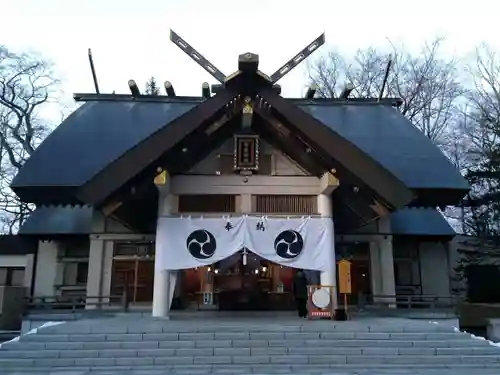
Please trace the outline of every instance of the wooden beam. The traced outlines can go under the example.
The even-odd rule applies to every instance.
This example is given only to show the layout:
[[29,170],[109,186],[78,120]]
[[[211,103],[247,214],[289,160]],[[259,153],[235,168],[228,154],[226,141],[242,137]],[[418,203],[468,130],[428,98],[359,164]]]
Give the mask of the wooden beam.
[[412,190],[377,162],[339,134],[309,114],[288,102],[267,88],[263,88],[258,94],[274,109],[274,113],[285,120],[300,134],[312,142],[315,151],[328,157],[332,162],[331,168],[336,168],[339,176],[342,180],[347,177],[360,188],[372,190],[382,200],[395,208],[403,207],[415,198]]
[[308,99],[313,99],[317,90],[318,90],[318,86],[317,84],[314,84],[310,85],[306,93],[305,98]]
[[205,81],[202,85],[202,96],[207,99],[210,98],[211,94],[210,89],[210,85],[206,82]]
[[286,132],[282,131],[281,132],[273,126],[269,126],[266,120],[268,117],[262,110],[256,110],[256,120],[253,125],[253,129],[260,135],[275,147],[279,149],[291,159],[297,163],[308,172],[313,175],[318,176],[322,174],[326,169],[309,153],[304,150],[304,147],[297,142],[289,132],[287,136],[285,136]]
[[135,81],[131,79],[131,80],[128,81],[128,85],[132,95],[135,97],[139,97],[141,95],[140,92],[140,91]]
[[123,203],[122,201],[113,201],[109,203],[102,207],[101,211],[105,216],[109,216],[113,213],[124,204]]
[[223,175],[219,176],[213,175],[177,175],[172,178],[172,193],[178,195],[215,194],[252,194],[257,195],[261,194],[284,195],[294,194],[297,195],[316,195],[320,193],[320,179],[314,176],[266,176],[256,175],[248,176],[246,180],[238,175]]
[[376,213],[381,217],[384,217],[390,214],[390,211],[383,205],[378,201],[375,199],[374,199],[372,204],[369,207]]
[[167,81],[165,81],[164,85],[167,96],[171,97],[175,97],[176,95],[175,91],[171,82]]
[[339,181],[330,170],[322,176],[320,181],[321,191],[322,194],[331,194],[339,185]]
[[145,175],[153,175],[157,167],[156,163],[164,154],[175,146],[187,136],[216,118],[230,101],[234,99],[236,93],[227,89],[208,99],[184,114],[180,116],[129,150],[119,158],[112,162],[98,174],[79,189],[76,195],[78,199],[87,204],[98,205],[116,191],[140,174]]

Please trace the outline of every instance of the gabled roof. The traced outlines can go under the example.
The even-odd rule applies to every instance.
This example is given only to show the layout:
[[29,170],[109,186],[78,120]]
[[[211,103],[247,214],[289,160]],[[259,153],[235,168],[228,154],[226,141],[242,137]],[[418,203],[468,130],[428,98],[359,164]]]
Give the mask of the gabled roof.
[[66,186],[79,187],[96,175],[110,163],[117,159],[134,146],[178,117],[196,106],[199,103],[178,101],[168,102],[126,101],[95,101],[85,103],[81,106],[59,125],[36,150],[16,176],[12,184],[13,189],[34,186]]
[[[110,186],[113,177],[102,173],[111,163],[115,163],[115,169],[121,171],[118,179],[125,181],[137,173],[130,163],[154,163],[154,158],[139,151],[137,145],[151,144],[160,149],[167,143],[175,143],[165,130],[176,128],[176,137],[189,134],[186,124],[195,123],[188,118],[195,118],[198,122],[210,105],[213,112],[232,97],[229,92],[226,96],[218,94],[200,104],[202,99],[184,98],[165,99],[151,101],[146,98],[87,102],[66,119],[39,147],[14,179],[12,186],[21,199],[38,203],[48,203],[38,201],[33,192],[37,189],[47,191],[65,187],[74,188],[70,193],[60,191],[54,194],[55,200],[68,194],[76,196],[76,190],[90,181],[93,185]],[[361,151],[358,156],[373,160],[386,170],[387,178],[391,173],[395,181],[399,181],[409,188],[454,189],[463,194],[468,188],[465,180],[434,144],[420,132],[396,110],[387,105],[337,103],[324,101],[318,104],[313,100],[286,100],[308,113],[344,139],[345,146],[350,144]],[[377,181],[376,174],[372,173],[371,180]],[[127,153],[129,158],[123,159]],[[331,149],[337,148],[332,144]]]
[[408,186],[414,189],[455,189],[467,191],[469,187],[467,182],[456,168],[434,143],[419,130],[396,109],[386,105],[338,105],[330,106],[323,104],[308,104],[298,106],[354,144],[390,171]]

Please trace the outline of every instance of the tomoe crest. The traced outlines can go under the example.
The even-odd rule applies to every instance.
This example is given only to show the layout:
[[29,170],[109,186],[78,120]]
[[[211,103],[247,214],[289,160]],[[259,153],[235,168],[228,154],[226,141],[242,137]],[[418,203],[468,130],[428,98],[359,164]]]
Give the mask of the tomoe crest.
[[274,247],[276,254],[282,258],[287,259],[294,259],[300,255],[304,246],[304,241],[302,235],[298,232],[294,230],[286,230],[279,233],[274,242]]
[[193,231],[187,238],[186,243],[187,249],[194,258],[202,260],[211,258],[214,254],[217,248],[217,244],[214,236],[209,231],[202,229]]

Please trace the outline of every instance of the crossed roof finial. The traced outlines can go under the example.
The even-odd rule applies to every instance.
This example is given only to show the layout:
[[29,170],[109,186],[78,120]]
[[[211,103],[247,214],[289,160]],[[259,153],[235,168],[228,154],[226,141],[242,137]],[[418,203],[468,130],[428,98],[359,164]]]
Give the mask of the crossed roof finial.
[[249,52],[240,55],[238,59],[238,71],[228,76],[223,73],[201,54],[175,32],[170,29],[170,39],[175,44],[218,81],[223,85],[241,72],[254,72],[267,79],[273,85],[277,82],[302,62],[308,58],[312,53],[325,43],[325,35],[324,33],[314,40],[293,57],[289,60],[270,76],[258,70],[259,55]]

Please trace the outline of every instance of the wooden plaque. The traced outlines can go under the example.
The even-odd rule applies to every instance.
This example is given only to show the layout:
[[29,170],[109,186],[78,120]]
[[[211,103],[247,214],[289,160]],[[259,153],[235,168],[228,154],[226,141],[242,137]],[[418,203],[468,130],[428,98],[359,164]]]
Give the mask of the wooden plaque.
[[234,169],[239,171],[244,170],[257,171],[259,167],[259,137],[256,135],[235,135],[234,140],[235,144],[234,147]]
[[339,276],[338,274],[339,284],[339,292],[342,294],[351,294],[352,292],[351,281],[351,262],[347,260],[344,259],[338,262],[338,268]]

